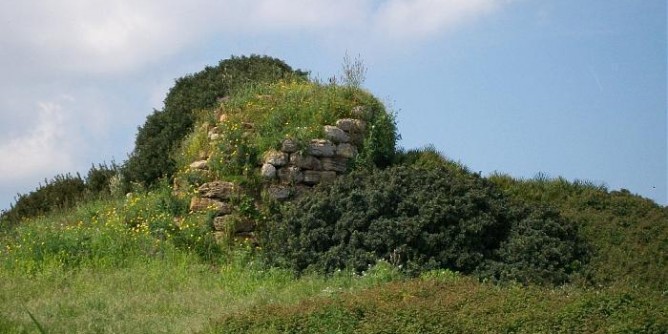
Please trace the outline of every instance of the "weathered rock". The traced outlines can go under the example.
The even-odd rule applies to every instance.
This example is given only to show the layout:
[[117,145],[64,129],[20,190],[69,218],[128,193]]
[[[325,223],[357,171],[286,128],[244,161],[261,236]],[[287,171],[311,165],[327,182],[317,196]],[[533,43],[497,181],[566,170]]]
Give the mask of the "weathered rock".
[[261,176],[267,179],[272,179],[276,177],[277,171],[276,167],[274,165],[267,163],[266,163],[262,165],[261,170]]
[[282,182],[289,183],[299,183],[303,181],[304,177],[303,173],[299,167],[293,166],[288,166],[290,167],[285,167],[278,169],[277,174],[279,178]]
[[290,156],[286,153],[282,152],[273,150],[269,151],[267,151],[264,155],[264,159],[263,159],[265,164],[270,164],[276,167],[279,167],[287,165],[289,157]]
[[338,145],[337,146],[336,150],[336,154],[338,157],[347,158],[354,158],[358,153],[357,147],[348,143],[342,143]]
[[229,116],[225,113],[221,113],[221,115],[219,117],[219,122],[224,124],[225,120],[226,122]]
[[192,169],[197,169],[204,170],[208,169],[208,164],[207,160],[199,160],[190,164],[189,167]]
[[326,124],[323,128],[325,135],[325,137],[335,143],[345,143],[349,142],[350,138],[348,134],[341,129],[335,126],[327,125]]
[[233,233],[238,233],[251,232],[255,230],[255,224],[252,220],[244,218],[234,214],[216,217],[215,217],[213,222],[214,230],[219,231],[229,231]]
[[324,171],[333,171],[335,172],[342,173],[346,171],[348,166],[348,159],[344,158],[323,158],[321,159],[322,165],[322,167]]
[[222,215],[231,213],[232,209],[231,205],[214,199],[206,198],[192,197],[190,205],[190,211],[197,212],[201,211],[214,210],[217,215]]
[[211,182],[205,183],[198,188],[198,192],[202,197],[209,198],[213,198],[222,200],[226,200],[231,198],[236,194],[237,188],[234,183],[222,181],[215,181]]
[[366,127],[366,122],[362,120],[358,119],[347,118],[345,119],[340,119],[336,121],[336,126],[341,129],[349,133],[361,133],[365,131]]
[[272,185],[268,187],[267,192],[269,196],[276,200],[285,200],[291,197],[291,191],[289,187],[282,185]]
[[222,132],[220,128],[216,126],[215,126],[208,130],[208,135],[211,136],[213,134],[220,134]]
[[287,153],[293,153],[298,151],[299,147],[297,141],[296,141],[292,139],[285,139],[282,143],[281,151]]
[[321,163],[319,159],[312,156],[298,153],[294,153],[290,155],[290,164],[291,164],[302,169],[311,170],[321,170]]
[[323,139],[312,139],[308,147],[308,153],[313,156],[318,157],[330,157],[334,156],[335,148],[331,141]]

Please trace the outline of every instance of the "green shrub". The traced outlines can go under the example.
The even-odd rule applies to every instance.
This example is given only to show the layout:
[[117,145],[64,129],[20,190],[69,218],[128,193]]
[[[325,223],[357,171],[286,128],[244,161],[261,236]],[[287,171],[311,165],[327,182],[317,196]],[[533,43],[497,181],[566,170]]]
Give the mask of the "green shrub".
[[267,222],[263,236],[268,263],[289,267],[298,272],[309,270],[328,272],[346,268],[361,272],[381,259],[401,267],[403,271],[414,274],[430,270],[442,268],[498,279],[513,279],[525,282],[560,283],[575,269],[574,264],[584,255],[573,244],[577,238],[575,226],[554,211],[534,211],[508,200],[490,183],[476,174],[471,174],[444,163],[440,167],[396,166],[384,170],[358,171],[339,179],[330,187],[322,187],[309,196],[284,206]]
[[16,203],[11,206],[10,209],[2,214],[1,218],[2,225],[15,225],[23,219],[46,214],[55,210],[63,209],[72,207],[82,199],[83,199],[86,188],[85,182],[78,174],[74,176],[70,174],[61,174],[50,180],[45,180],[44,185],[40,184],[37,189],[27,194],[18,195]]
[[651,287],[660,291],[668,290],[668,273],[665,269],[665,255],[668,250],[668,244],[663,241],[668,240],[668,210],[652,201],[633,194],[626,190],[609,191],[603,186],[584,181],[568,181],[562,178],[551,179],[542,175],[526,180],[517,180],[505,175],[496,174],[489,178],[514,201],[527,203],[533,207],[551,206],[559,210],[561,216],[578,224],[578,236],[588,242],[590,258],[584,271],[588,282],[598,285],[608,285],[618,283]]
[[111,166],[104,164],[93,165],[88,172],[85,179],[87,193],[89,197],[99,197],[111,194],[111,182],[114,177],[118,175],[120,168],[119,166],[112,162]]
[[276,81],[288,78],[305,78],[306,73],[299,70],[295,71],[281,60],[264,56],[253,55],[249,57],[234,57],[221,61],[216,67],[206,67],[203,71],[178,79],[167,95],[163,111],[155,110],[147,119],[144,125],[139,128],[135,142],[135,148],[125,165],[124,174],[127,182],[138,182],[151,187],[162,177],[171,177],[177,169],[172,154],[187,134],[191,132],[195,119],[195,111],[215,107],[219,98],[228,96],[233,92],[247,85]]

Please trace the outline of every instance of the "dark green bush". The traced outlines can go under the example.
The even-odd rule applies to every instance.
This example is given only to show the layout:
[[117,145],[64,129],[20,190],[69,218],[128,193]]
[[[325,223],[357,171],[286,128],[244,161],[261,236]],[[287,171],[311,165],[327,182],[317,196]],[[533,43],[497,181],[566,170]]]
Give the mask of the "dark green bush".
[[106,164],[92,165],[90,170],[89,170],[85,179],[87,193],[91,196],[96,197],[107,195],[111,193],[110,183],[111,179],[119,173],[119,166],[112,162],[111,167]]
[[525,282],[546,282],[561,283],[573,269],[573,264],[582,254],[572,245],[578,237],[574,225],[564,219],[555,211],[535,211],[511,202],[487,180],[457,167],[451,163],[442,163],[438,166],[426,167],[415,164],[392,167],[384,170],[358,171],[340,179],[329,187],[323,187],[293,203],[284,205],[266,225],[263,237],[268,262],[275,265],[286,266],[298,272],[309,270],[328,272],[346,268],[360,272],[382,259],[399,266],[407,273],[416,274],[426,270],[445,268],[466,273],[476,273],[483,277],[519,280]]
[[54,210],[68,208],[73,206],[84,197],[86,186],[85,182],[78,174],[74,176],[70,174],[56,175],[52,180],[45,180],[44,185],[40,184],[37,189],[27,194],[19,194],[16,200],[16,203],[11,206],[9,210],[3,213],[1,220],[3,225],[14,225],[25,218],[34,217],[45,214]]
[[162,177],[170,177],[175,173],[176,164],[171,155],[175,149],[192,129],[195,119],[194,111],[211,108],[216,105],[219,98],[229,96],[234,90],[250,84],[256,84],[290,78],[305,78],[306,72],[295,71],[281,60],[269,57],[253,55],[249,57],[234,57],[222,61],[216,67],[206,67],[203,71],[177,79],[175,85],[170,90],[164,102],[164,110],[155,110],[147,119],[144,125],[138,129],[134,150],[125,164],[124,173],[126,182],[137,182],[147,186],[152,186]]

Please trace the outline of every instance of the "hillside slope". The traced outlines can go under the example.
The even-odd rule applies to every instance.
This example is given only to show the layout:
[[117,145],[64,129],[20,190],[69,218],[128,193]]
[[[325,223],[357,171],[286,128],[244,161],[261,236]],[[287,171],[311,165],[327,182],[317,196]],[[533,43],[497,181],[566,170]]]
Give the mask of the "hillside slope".
[[[264,65],[256,68],[235,67],[247,81],[206,88],[220,74],[214,67],[177,82],[175,110],[157,127],[167,131],[155,151],[149,149],[124,166],[98,167],[86,178],[57,178],[39,194],[26,196],[26,203],[37,203],[40,197],[61,205],[59,209],[25,206],[12,214],[12,224],[0,225],[0,333],[34,332],[40,325],[48,332],[119,332],[322,333],[619,332],[667,333],[668,329],[668,208],[624,191],[613,191],[589,183],[543,178],[520,180],[504,175],[480,176],[432,149],[398,150],[395,146],[398,135],[393,113],[371,94],[355,84],[325,84],[310,80],[276,59],[257,58]],[[165,112],[155,112],[141,131],[146,137],[153,122]],[[207,103],[184,111],[177,101]],[[254,80],[254,69],[277,69]],[[122,182],[123,175],[132,175],[147,182]],[[197,96],[182,96],[194,90]]]

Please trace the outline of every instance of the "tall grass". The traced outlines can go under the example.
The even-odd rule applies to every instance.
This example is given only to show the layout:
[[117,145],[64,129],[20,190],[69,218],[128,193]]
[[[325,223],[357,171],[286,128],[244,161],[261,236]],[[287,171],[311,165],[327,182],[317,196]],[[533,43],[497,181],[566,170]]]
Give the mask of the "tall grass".
[[169,207],[160,193],[144,193],[109,202],[89,202],[68,213],[61,213],[25,222],[15,229],[2,232],[0,238],[0,330],[3,334],[37,331],[33,316],[48,333],[100,332],[149,333],[157,332],[174,333],[196,332],[205,327],[211,319],[256,305],[289,304],[317,295],[328,295],[376,285],[393,277],[391,271],[379,271],[367,276],[339,273],[331,277],[305,276],[296,279],[290,271],[267,268],[258,261],[255,249],[247,245],[219,250],[215,258],[206,258],[195,248],[203,242],[196,238],[206,235],[197,233],[206,222],[207,216],[195,216],[174,226]]

